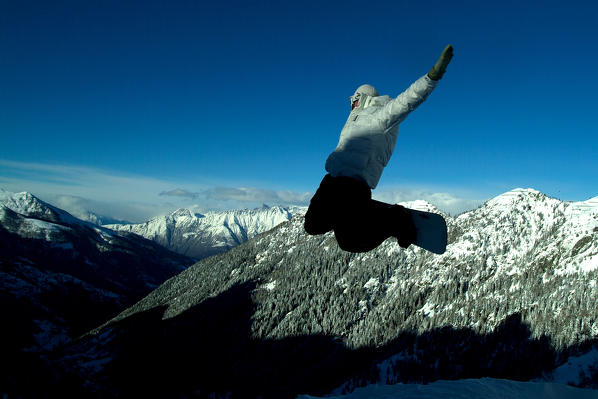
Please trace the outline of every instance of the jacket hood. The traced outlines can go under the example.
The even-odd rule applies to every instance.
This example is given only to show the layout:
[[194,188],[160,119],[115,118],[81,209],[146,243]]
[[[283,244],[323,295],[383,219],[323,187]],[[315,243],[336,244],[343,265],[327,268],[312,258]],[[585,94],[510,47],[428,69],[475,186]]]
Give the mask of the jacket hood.
[[[377,91],[375,87],[371,85],[366,84],[358,87],[354,94],[351,97],[351,106],[352,104],[351,112],[361,110],[373,106],[382,106],[390,101],[390,96],[380,96]],[[357,101],[357,106],[353,107],[354,101]]]
[[374,97],[379,96],[379,94],[377,90],[372,86],[368,84],[363,84],[365,85],[362,85],[356,89],[355,94],[359,93],[363,95],[368,95],[366,96]]
[[[362,109],[372,105],[372,100],[380,96],[379,95],[378,91],[372,86],[368,84],[365,84],[358,87],[355,92],[351,97],[352,111]],[[353,107],[354,101],[357,101],[357,105]]]

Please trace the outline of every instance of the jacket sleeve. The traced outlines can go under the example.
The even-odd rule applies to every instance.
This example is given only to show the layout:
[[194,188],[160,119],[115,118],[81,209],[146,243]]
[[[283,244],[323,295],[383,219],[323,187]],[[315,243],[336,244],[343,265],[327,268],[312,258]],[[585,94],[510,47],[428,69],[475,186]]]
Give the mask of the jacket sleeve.
[[430,79],[427,74],[417,80],[406,90],[397,97],[384,106],[379,112],[381,121],[387,128],[395,125],[403,121],[408,116],[410,112],[417,108],[422,103],[423,103],[436,86],[438,82]]

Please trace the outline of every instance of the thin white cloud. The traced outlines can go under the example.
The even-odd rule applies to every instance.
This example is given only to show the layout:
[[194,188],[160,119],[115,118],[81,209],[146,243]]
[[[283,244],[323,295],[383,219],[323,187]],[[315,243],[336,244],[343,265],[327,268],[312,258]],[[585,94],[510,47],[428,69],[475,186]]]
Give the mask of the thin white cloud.
[[382,187],[373,192],[373,198],[388,203],[395,203],[412,201],[417,200],[424,200],[430,203],[439,209],[451,215],[456,215],[474,209],[486,201],[486,199],[479,199],[472,193],[464,193],[460,190],[454,190],[452,193],[447,190],[440,190],[432,188],[412,188]]
[[143,176],[128,175],[91,168],[77,166],[19,162],[0,160],[0,166],[3,172],[0,176],[0,183],[6,188],[13,191],[13,187],[22,187],[22,190],[43,192],[91,198],[98,201],[107,200],[112,201],[119,198],[128,201],[137,201],[144,202],[149,197],[155,197],[156,193],[171,187],[172,183]]
[[290,191],[277,191],[252,187],[233,188],[229,187],[216,187],[201,192],[207,199],[221,200],[244,201],[248,202],[274,204],[307,205],[312,194],[308,192],[302,193],[297,193]]
[[278,191],[254,187],[242,187],[238,188],[232,187],[215,187],[202,190],[198,192],[192,192],[179,188],[167,191],[163,191],[158,195],[172,197],[185,198],[195,200],[238,202],[261,204],[288,205],[307,205],[312,194],[308,192],[300,193],[289,191]]
[[0,160],[0,187],[13,192],[27,191],[74,214],[82,215],[89,211],[104,216],[136,222],[146,221],[152,217],[169,213],[178,208],[192,208],[199,212],[228,209],[257,207],[263,204],[274,205],[306,205],[311,197],[311,193],[295,193],[291,191],[278,191],[261,188],[208,187],[197,184],[156,179],[144,176],[126,175],[121,173],[77,166],[19,162]]
[[145,221],[156,215],[165,214],[173,210],[174,206],[166,204],[162,205],[158,204],[120,201],[99,201],[81,197],[66,195],[44,194],[41,198],[57,207],[67,211],[76,217],[87,220],[89,213],[94,213],[95,215],[104,219],[112,219],[127,222],[140,222]]
[[179,197],[183,198],[196,199],[198,198],[200,194],[199,193],[195,193],[182,189],[172,189],[174,190],[167,191],[163,191],[158,195],[163,196]]
[[[41,198],[78,216],[90,211],[102,216],[137,222],[145,221],[155,216],[166,214],[182,207],[193,209],[197,212],[206,212],[212,210],[219,210],[257,207],[263,204],[274,205],[308,205],[313,193],[252,187],[209,186],[190,183],[156,179],[144,176],[126,175],[121,173],[77,166],[19,162],[0,160],[0,187],[13,192],[28,191]],[[463,190],[442,188],[409,188],[388,186],[375,189],[372,196],[377,200],[392,203],[424,199],[444,211],[453,215],[475,208],[485,201],[474,194]]]

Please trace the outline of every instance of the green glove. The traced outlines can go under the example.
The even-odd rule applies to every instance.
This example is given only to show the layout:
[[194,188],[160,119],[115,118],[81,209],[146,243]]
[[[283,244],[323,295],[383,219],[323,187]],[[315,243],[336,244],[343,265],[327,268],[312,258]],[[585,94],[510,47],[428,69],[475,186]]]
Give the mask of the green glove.
[[428,73],[428,75],[431,79],[436,81],[440,80],[445,72],[448,65],[450,61],[453,56],[453,48],[450,44],[446,46],[438,60]]

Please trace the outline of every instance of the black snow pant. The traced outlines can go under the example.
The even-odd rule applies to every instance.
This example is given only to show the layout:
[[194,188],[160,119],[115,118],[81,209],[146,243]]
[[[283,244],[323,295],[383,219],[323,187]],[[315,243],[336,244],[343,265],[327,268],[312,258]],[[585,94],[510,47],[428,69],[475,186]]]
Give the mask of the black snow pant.
[[398,238],[401,246],[406,248],[413,241],[415,232],[410,216],[405,212],[403,207],[374,200],[371,197],[371,190],[365,182],[357,179],[346,177],[334,177],[326,175],[311,200],[310,205],[306,214],[304,227],[307,233],[311,235],[323,234],[333,230],[340,249],[351,252],[367,252],[377,247],[388,238],[393,236]]

